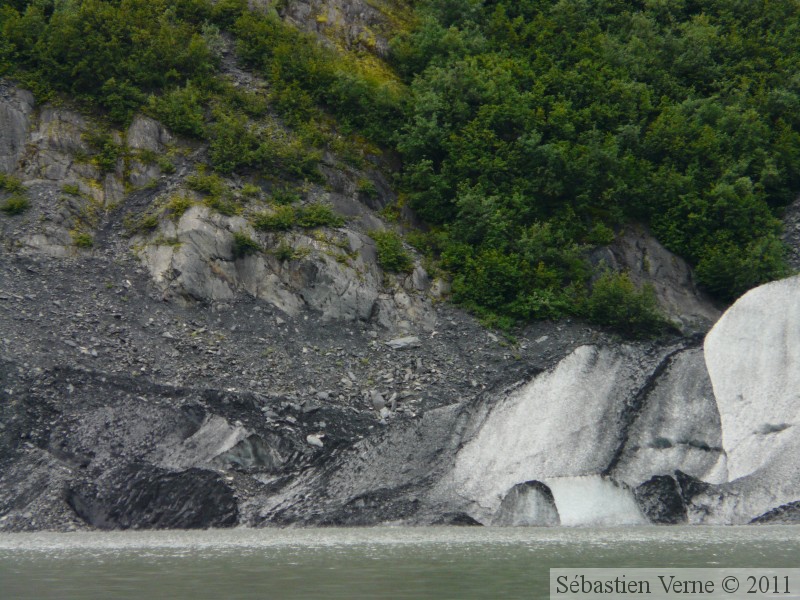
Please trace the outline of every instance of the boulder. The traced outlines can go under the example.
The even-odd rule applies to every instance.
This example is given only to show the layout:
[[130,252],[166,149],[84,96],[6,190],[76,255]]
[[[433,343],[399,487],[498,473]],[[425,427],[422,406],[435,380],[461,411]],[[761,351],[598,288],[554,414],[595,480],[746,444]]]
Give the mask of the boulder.
[[652,523],[662,525],[684,524],[687,520],[686,504],[682,495],[678,482],[672,477],[668,475],[656,475],[636,488],[635,493],[636,500],[641,510]]
[[503,499],[497,512],[492,521],[492,525],[501,526],[556,526],[560,524],[559,514],[550,488],[539,481],[528,481],[514,486],[508,492]]

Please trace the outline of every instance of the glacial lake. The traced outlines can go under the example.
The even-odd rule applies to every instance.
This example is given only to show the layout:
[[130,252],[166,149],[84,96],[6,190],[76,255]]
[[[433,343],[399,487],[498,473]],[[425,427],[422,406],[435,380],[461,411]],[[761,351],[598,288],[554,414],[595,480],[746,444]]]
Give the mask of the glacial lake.
[[743,527],[646,527],[603,529],[537,528],[450,528],[286,529],[86,533],[0,534],[0,598],[17,600],[222,599],[272,600],[405,599],[522,599],[547,598],[550,567],[800,567],[800,527],[782,526]]

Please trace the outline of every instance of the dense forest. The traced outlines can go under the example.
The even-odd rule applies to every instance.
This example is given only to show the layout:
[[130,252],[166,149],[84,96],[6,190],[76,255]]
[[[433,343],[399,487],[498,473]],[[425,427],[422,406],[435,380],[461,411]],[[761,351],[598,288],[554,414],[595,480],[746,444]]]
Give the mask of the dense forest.
[[[341,51],[283,22],[276,9],[252,11],[245,0],[3,0],[0,4],[0,75],[17,79],[43,100],[68,97],[104,114],[110,123],[125,124],[138,111],[149,113],[180,134],[208,141],[210,166],[218,175],[281,172],[287,180],[320,179],[316,166],[323,151],[330,150],[359,167],[369,152],[394,153],[403,165],[395,175],[400,196],[428,226],[406,236],[437,267],[452,275],[454,299],[495,323],[576,316],[643,334],[662,329],[650,289],[637,290],[628,277],[589,263],[588,251],[612,241],[625,223],[645,223],[664,245],[693,264],[700,285],[722,301],[731,301],[751,287],[787,274],[778,216],[800,190],[800,0],[421,0],[409,4],[408,26],[398,28],[385,63],[366,53]],[[221,77],[221,49],[231,39],[239,60],[270,83],[264,95],[237,89]],[[272,114],[280,117],[280,126],[268,124]]]

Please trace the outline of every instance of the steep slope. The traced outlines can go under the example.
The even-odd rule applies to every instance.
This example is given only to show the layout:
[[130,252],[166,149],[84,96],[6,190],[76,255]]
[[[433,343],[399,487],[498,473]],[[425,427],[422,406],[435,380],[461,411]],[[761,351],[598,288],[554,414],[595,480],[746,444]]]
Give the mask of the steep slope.
[[[346,65],[373,78],[356,79],[275,17],[238,23],[249,45],[237,45],[224,11],[214,17],[224,31],[202,31],[217,59],[212,83],[173,82],[133,109],[124,125],[108,119],[113,93],[101,89],[104,113],[63,98],[41,103],[15,81],[0,81],[0,367],[0,530],[310,524],[445,524],[606,525],[678,522],[738,523],[757,518],[791,518],[798,493],[794,451],[796,339],[790,306],[796,304],[797,281],[790,280],[755,290],[726,314],[701,348],[700,338],[721,311],[697,287],[688,264],[664,248],[643,226],[627,226],[583,258],[628,274],[612,279],[603,309],[616,310],[638,292],[619,283],[652,284],[659,307],[688,336],[633,343],[573,320],[537,322],[506,335],[490,330],[446,303],[452,282],[395,234],[417,220],[395,188],[396,155],[358,137],[362,109],[390,110],[374,92],[404,85],[382,64],[390,35],[410,25],[405,3],[300,0],[281,3],[281,17],[315,34],[322,46],[349,52]],[[329,75],[331,98],[310,98],[305,64],[290,74],[264,61],[263,31],[271,31]],[[366,81],[368,104],[352,104],[347,94]],[[488,272],[503,288],[503,269]]]

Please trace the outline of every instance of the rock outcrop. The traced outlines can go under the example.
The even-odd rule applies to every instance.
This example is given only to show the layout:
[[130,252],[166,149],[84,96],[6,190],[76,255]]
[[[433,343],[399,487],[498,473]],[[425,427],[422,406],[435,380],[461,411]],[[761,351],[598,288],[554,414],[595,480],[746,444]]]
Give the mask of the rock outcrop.
[[593,253],[592,260],[597,263],[603,263],[612,270],[627,272],[637,287],[648,285],[652,287],[660,309],[684,334],[705,333],[716,321],[721,313],[708,296],[698,289],[690,267],[684,260],[666,249],[642,226],[629,226],[620,233],[612,244]]

